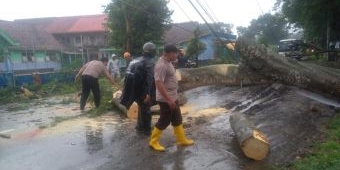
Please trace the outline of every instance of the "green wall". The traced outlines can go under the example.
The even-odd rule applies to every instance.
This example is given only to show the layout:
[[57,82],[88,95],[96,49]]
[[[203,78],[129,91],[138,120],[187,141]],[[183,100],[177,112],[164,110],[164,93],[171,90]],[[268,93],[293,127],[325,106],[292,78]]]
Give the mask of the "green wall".
[[13,63],[14,61],[14,63],[17,62],[22,62],[22,56],[20,51],[11,51],[10,53],[10,57]]

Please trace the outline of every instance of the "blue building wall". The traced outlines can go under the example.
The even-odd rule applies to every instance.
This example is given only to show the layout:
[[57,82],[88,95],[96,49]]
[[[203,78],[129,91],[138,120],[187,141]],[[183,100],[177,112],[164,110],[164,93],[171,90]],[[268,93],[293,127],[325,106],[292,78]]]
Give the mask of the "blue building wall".
[[[31,85],[34,83],[34,79],[32,74],[20,75],[14,75],[11,73],[3,73],[1,74],[0,75],[0,88],[3,87],[9,87],[14,86],[19,87],[23,85]],[[53,72],[49,73],[43,73],[38,75],[40,78],[42,85],[51,81],[60,82],[70,83],[73,82],[75,77],[76,73],[70,72]]]
[[205,45],[206,50],[198,56],[198,59],[201,60],[212,60],[214,57],[214,40],[215,38],[213,36],[209,35],[205,36],[204,36],[200,38],[200,41],[204,43]]
[[[220,57],[225,57],[231,55],[235,58],[235,55],[233,54],[225,48],[223,51],[215,51],[215,44],[214,44],[217,38],[214,34],[206,34],[208,35],[200,36],[199,38],[202,43],[204,43],[206,48],[205,51],[198,56],[198,60],[202,61],[205,60],[213,60],[215,56],[216,55]],[[228,34],[216,34],[220,37],[219,38],[226,40],[236,40],[236,35]],[[182,44],[182,46],[187,47],[188,43],[189,42],[186,42]]]

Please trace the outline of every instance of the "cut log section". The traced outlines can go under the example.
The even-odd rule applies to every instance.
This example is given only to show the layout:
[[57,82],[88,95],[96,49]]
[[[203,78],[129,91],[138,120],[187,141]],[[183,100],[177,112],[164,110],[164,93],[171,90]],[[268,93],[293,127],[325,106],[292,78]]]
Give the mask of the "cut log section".
[[138,115],[138,106],[136,102],[133,102],[128,111],[127,112],[127,117],[131,119],[137,119]]
[[122,94],[122,90],[121,92],[120,90],[113,93],[113,97],[111,101],[111,104],[118,109],[119,112],[126,117],[132,119],[137,119],[138,113],[138,106],[136,102],[133,102],[129,109],[125,109],[127,108],[123,105],[121,104],[120,103],[119,97],[120,98]]
[[229,120],[232,128],[237,138],[241,148],[244,154],[248,157],[255,160],[263,160],[268,154],[270,149],[270,145],[266,136],[261,132],[257,129],[255,128],[254,124],[243,115],[244,114],[238,113],[233,113],[235,114],[231,115]]

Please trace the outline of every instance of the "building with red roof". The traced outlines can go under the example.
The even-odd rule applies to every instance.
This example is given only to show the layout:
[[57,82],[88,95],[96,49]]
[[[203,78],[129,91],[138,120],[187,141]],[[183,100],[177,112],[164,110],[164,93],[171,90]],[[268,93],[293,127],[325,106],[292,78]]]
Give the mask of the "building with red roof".
[[[57,71],[61,69],[63,64],[68,64],[75,60],[80,59],[84,62],[91,60],[110,56],[109,52],[101,52],[101,50],[99,49],[108,48],[107,30],[105,26],[107,15],[105,14],[101,14],[97,15],[78,16],[62,17],[39,18],[29,19],[23,19],[11,21],[6,21],[0,20],[0,72],[6,72],[11,71],[15,73],[24,73],[53,71]],[[8,63],[12,65],[8,68]]]

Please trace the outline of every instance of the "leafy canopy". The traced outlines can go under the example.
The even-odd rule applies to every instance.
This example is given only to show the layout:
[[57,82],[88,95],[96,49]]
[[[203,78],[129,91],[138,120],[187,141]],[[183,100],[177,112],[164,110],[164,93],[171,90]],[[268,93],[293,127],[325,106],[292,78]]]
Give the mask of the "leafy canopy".
[[167,7],[168,1],[166,0],[112,0],[111,3],[106,6],[105,11],[108,15],[108,21],[107,26],[109,30],[109,44],[118,49],[121,49],[121,51],[128,51],[134,54],[138,54],[142,51],[142,47],[144,43],[149,41],[158,42],[162,40],[163,33],[167,29],[169,24],[171,21],[170,17],[172,13]]
[[239,36],[243,36],[255,41],[255,40],[259,43],[266,44],[264,45],[276,44],[282,39],[287,38],[288,34],[288,27],[287,22],[282,15],[278,14],[273,15],[269,13],[260,16],[256,19],[252,20],[249,27],[237,27],[237,29]]
[[331,41],[340,40],[340,0],[277,0],[276,7],[281,7],[281,11],[287,18],[289,22],[303,29],[305,38],[318,44],[325,46],[327,41],[327,37],[328,35]]
[[188,58],[197,60],[196,61],[197,63],[198,59],[198,56],[206,49],[206,45],[202,42],[199,39],[200,32],[197,28],[194,32],[194,36],[189,42],[188,49],[187,47],[186,53],[188,57]]

